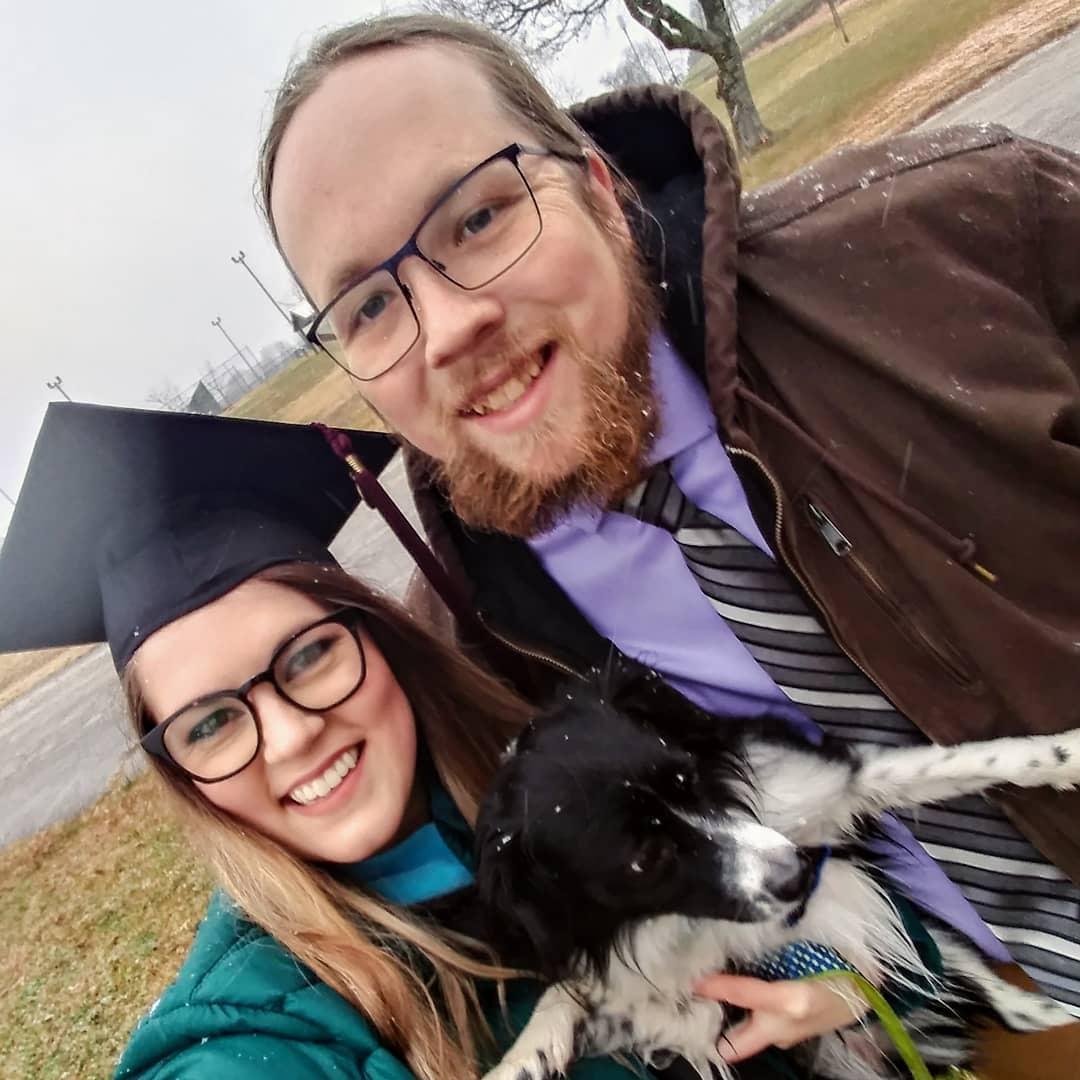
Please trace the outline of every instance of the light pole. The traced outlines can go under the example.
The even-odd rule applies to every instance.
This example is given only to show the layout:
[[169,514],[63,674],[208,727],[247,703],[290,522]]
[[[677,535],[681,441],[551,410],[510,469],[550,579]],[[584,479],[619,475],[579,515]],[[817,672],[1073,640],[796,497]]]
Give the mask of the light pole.
[[56,375],[55,381],[47,381],[46,384],[47,388],[59,392],[69,403],[73,400],[67,392],[63,388],[62,383],[63,381],[60,375]]
[[211,321],[211,325],[217,327],[221,332],[229,343],[232,348],[244,361],[251,371],[254,378],[258,381],[259,375],[247,357],[224,327],[220,315]]
[[246,261],[246,256],[243,250],[239,250],[238,255],[234,256],[230,256],[230,261],[243,267],[289,325],[292,327],[292,322],[290,316],[277,301]]

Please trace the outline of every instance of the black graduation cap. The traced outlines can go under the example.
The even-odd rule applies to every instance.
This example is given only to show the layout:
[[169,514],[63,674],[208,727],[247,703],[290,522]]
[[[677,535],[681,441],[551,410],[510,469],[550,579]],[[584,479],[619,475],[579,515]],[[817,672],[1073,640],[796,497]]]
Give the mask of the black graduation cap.
[[[108,641],[119,671],[149,633],[212,601],[262,569],[287,561],[333,562],[326,548],[360,501],[350,474],[318,430],[307,426],[219,417],[105,407],[63,402],[49,405],[0,557],[0,652]],[[387,436],[371,432],[349,431],[353,450],[369,471],[379,473],[397,449]]]

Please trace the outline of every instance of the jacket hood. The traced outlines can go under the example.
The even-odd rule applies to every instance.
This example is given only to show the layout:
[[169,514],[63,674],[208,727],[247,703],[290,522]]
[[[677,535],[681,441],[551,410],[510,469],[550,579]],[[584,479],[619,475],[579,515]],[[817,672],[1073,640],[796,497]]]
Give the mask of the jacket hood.
[[664,321],[680,353],[705,379],[721,428],[729,429],[734,416],[734,390],[736,383],[736,250],[741,184],[735,154],[726,132],[714,113],[693,95],[667,87],[646,85],[596,97],[571,109],[571,115],[637,191],[641,209],[629,207],[630,222],[654,280],[663,292]]

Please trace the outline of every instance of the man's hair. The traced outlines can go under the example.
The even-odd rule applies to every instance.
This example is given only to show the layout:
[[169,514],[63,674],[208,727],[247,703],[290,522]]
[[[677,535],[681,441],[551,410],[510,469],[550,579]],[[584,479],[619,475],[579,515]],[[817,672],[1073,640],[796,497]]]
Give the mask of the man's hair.
[[327,32],[316,39],[304,55],[293,61],[276,95],[268,128],[262,141],[258,161],[256,197],[276,245],[281,249],[270,207],[276,157],[285,132],[297,109],[310,97],[330,71],[348,61],[376,49],[415,44],[433,44],[454,48],[472,57],[490,81],[499,102],[513,120],[524,123],[544,148],[569,152],[593,146],[588,137],[555,102],[522,57],[501,38],[473,24],[433,14],[416,14],[375,18],[354,23]]
[[[244,824],[205,798],[197,786],[155,756],[149,761],[161,794],[188,834],[194,850],[209,864],[219,885],[239,909],[360,1012],[384,1044],[401,1057],[419,1080],[476,1080],[480,1055],[490,1049],[491,1032],[484,1016],[476,981],[504,979],[518,974],[500,966],[485,946],[439,927],[429,919],[338,880],[325,867],[295,855],[279,842]],[[420,740],[443,786],[468,821],[474,822],[481,798],[490,785],[504,750],[531,718],[531,709],[505,686],[469,662],[460,652],[429,634],[400,607],[336,567],[286,564],[263,571],[257,578],[286,586],[332,610],[344,607],[360,612],[364,629],[378,647],[410,703]],[[135,737],[141,737],[156,722],[145,707],[133,665],[122,676]]]

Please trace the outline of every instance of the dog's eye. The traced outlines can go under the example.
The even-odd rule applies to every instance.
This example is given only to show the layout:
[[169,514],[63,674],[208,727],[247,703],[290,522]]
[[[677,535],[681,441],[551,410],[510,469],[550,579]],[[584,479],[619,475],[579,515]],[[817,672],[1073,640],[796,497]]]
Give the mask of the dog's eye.
[[628,865],[630,872],[635,875],[641,876],[653,874],[665,867],[675,855],[675,843],[667,836],[653,836],[644,841],[634,853]]

